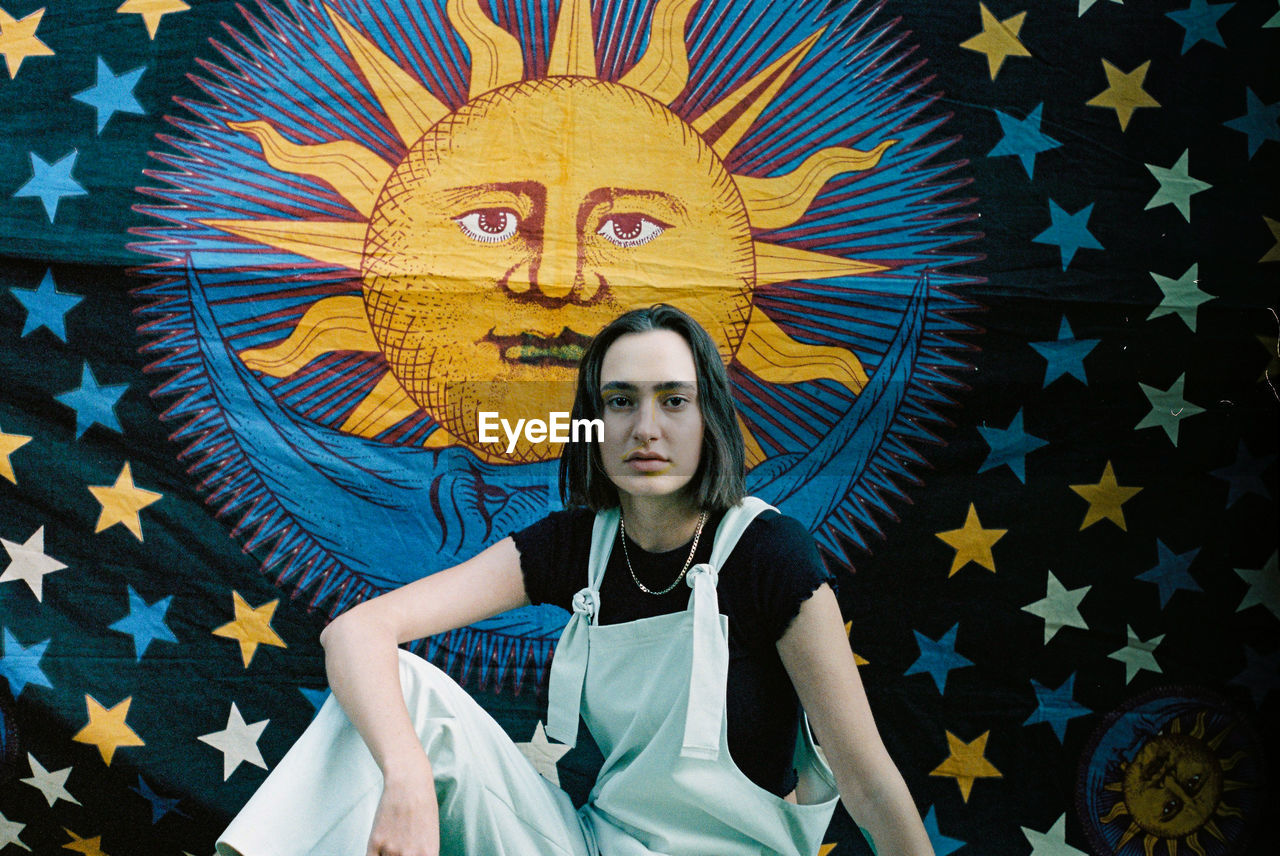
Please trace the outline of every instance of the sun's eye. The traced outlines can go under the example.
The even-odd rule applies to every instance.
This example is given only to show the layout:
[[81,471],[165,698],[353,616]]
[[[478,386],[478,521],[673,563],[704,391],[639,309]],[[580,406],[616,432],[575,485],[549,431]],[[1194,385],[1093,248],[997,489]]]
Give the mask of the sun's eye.
[[1175,797],[1169,799],[1163,804],[1161,812],[1161,820],[1166,821],[1174,817],[1181,811],[1183,804],[1181,799]]
[[514,211],[504,208],[486,208],[467,213],[455,219],[463,233],[475,241],[487,243],[497,243],[507,240],[515,234],[519,224],[519,217]]
[[613,214],[604,220],[597,233],[615,245],[626,248],[638,246],[653,240],[663,233],[669,226],[644,215],[638,214]]

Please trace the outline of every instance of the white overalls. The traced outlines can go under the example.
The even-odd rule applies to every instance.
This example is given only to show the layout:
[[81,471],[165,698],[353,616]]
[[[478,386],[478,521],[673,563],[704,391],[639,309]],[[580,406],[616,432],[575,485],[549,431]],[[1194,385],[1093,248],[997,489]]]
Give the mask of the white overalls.
[[[440,802],[442,854],[484,856],[816,856],[838,796],[831,773],[815,749],[806,721],[802,722],[796,746],[797,805],[754,785],[734,764],[728,750],[725,702],[728,661],[727,619],[719,614],[715,575],[752,519],[769,506],[749,497],[726,514],[716,534],[709,563],[696,565],[687,574],[692,593],[687,610],[621,624],[599,625],[599,587],[617,534],[618,509],[597,514],[593,530],[587,586],[574,597],[574,613],[560,640],[551,669],[547,734],[570,744],[577,737],[579,710],[606,759],[586,804],[576,813],[566,794],[540,776],[501,729],[459,686],[422,659],[401,652],[401,680],[413,723],[432,763]],[[363,856],[381,791],[381,772],[339,706],[331,699],[218,841],[218,854],[275,855]]]

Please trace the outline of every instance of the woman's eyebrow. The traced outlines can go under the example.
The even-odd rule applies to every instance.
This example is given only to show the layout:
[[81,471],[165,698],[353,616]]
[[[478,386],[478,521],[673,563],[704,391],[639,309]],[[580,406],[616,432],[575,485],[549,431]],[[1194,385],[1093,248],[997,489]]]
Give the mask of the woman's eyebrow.
[[[656,392],[665,392],[674,391],[689,392],[696,391],[696,382],[671,380],[656,382],[651,385]],[[634,383],[623,381],[611,381],[601,385],[601,391],[614,391],[635,392],[640,388]]]

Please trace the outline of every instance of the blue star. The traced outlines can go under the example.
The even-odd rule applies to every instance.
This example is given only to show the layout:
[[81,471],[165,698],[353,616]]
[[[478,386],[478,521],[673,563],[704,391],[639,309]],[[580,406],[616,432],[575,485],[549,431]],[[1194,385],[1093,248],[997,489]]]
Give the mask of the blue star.
[[115,112],[121,112],[146,116],[146,112],[141,106],[132,92],[147,67],[141,66],[118,76],[113,73],[100,55],[97,60],[97,77],[95,85],[72,95],[74,99],[93,107],[97,114],[97,131],[99,135]]
[[1228,496],[1225,507],[1229,508],[1248,492],[1256,493],[1266,499],[1271,499],[1271,494],[1263,480],[1262,474],[1275,460],[1277,456],[1254,457],[1241,440],[1238,446],[1237,456],[1232,464],[1211,471],[1214,476],[1228,482],[1229,486]]
[[98,385],[87,361],[83,365],[81,387],[55,396],[56,400],[76,411],[76,438],[79,439],[95,422],[119,433],[124,433],[113,408],[128,388],[128,384]]
[[1157,538],[1158,561],[1155,566],[1139,575],[1135,578],[1158,585],[1161,609],[1164,608],[1175,591],[1182,589],[1190,591],[1204,591],[1189,573],[1189,567],[1198,555],[1199,547],[1182,554],[1175,554]]
[[905,676],[927,671],[932,676],[940,693],[944,693],[949,670],[973,665],[971,661],[955,652],[955,644],[958,627],[958,623],[939,639],[935,641],[913,630],[921,655],[906,671]]
[[54,220],[59,201],[64,197],[86,195],[86,191],[71,175],[79,151],[74,149],[54,164],[47,163],[34,152],[30,153],[33,177],[14,193],[12,197],[40,197],[51,224]]
[[151,642],[156,640],[177,643],[177,639],[165,623],[165,617],[173,596],[162,598],[149,606],[131,586],[128,586],[129,614],[125,617],[110,625],[110,629],[133,636],[136,658],[140,661]]
[[1074,214],[1069,214],[1051,199],[1049,201],[1051,221],[1051,226],[1032,240],[1038,243],[1056,245],[1060,249],[1063,271],[1067,269],[1077,250],[1081,248],[1103,249],[1103,247],[1087,229],[1087,224],[1093,208],[1093,202]]
[[1280,141],[1280,101],[1265,106],[1250,88],[1246,88],[1246,114],[1223,123],[1227,127],[1247,135],[1249,155],[1251,159],[1259,147],[1267,140]]
[[1280,687],[1280,649],[1264,657],[1246,644],[1245,649],[1247,661],[1245,668],[1228,682],[1232,684],[1246,687],[1253,698],[1255,705],[1260,707],[1265,698],[1271,691]]
[[318,689],[299,687],[299,690],[313,707],[317,713],[330,694],[329,689]]
[[998,110],[995,113],[1005,135],[987,156],[992,157],[1014,155],[1018,156],[1029,178],[1033,178],[1035,155],[1039,153],[1061,146],[1060,142],[1042,133],[1040,129],[1043,103],[1034,108],[1025,120],[1018,120]]
[[140,774],[138,780],[139,787],[130,789],[140,795],[150,803],[152,808],[152,823],[155,824],[170,811],[185,817],[189,816],[175,808],[181,800],[180,798],[163,797],[154,792]]
[[986,459],[979,469],[979,473],[1007,464],[1012,471],[1025,485],[1025,460],[1028,453],[1047,445],[1047,441],[1026,433],[1023,428],[1023,413],[1021,407],[1006,429],[981,426],[977,429],[991,450]]
[[1099,339],[1076,339],[1065,315],[1061,321],[1057,340],[1028,343],[1048,362],[1042,389],[1060,377],[1069,374],[1088,385],[1083,361],[1100,341]]
[[935,856],[947,856],[967,843],[962,840],[948,837],[939,832],[935,806],[930,806],[924,819],[924,825],[928,836],[932,845]]
[[16,700],[27,684],[52,688],[52,684],[38,664],[51,640],[50,638],[24,649],[13,634],[6,627],[3,631],[3,654],[0,658],[0,677],[7,679],[12,697]]
[[1225,43],[1218,27],[1218,23],[1222,16],[1232,8],[1235,3],[1224,3],[1211,5],[1205,0],[1191,0],[1189,7],[1183,10],[1166,13],[1166,16],[1178,23],[1185,31],[1181,52],[1184,56],[1190,48],[1200,41],[1204,40],[1225,48]]
[[1033,679],[1031,682],[1037,699],[1037,708],[1023,724],[1028,725],[1045,722],[1050,724],[1060,743],[1064,741],[1066,726],[1071,719],[1091,714],[1092,710],[1080,704],[1073,699],[1073,690],[1076,673],[1072,673],[1057,689],[1049,689]]
[[65,314],[84,300],[83,296],[67,294],[58,291],[51,270],[47,270],[38,288],[30,289],[11,288],[10,293],[25,309],[27,314],[21,336],[25,337],[43,326],[60,340],[66,343]]

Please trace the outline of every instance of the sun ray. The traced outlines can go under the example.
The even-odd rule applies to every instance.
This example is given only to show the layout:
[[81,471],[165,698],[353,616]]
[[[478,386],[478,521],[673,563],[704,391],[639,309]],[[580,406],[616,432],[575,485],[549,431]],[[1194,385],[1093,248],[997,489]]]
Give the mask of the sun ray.
[[802,216],[825,184],[836,175],[853,171],[862,171],[876,167],[884,152],[898,140],[885,140],[868,152],[844,147],[829,147],[812,154],[796,169],[783,175],[767,178],[734,175],[734,180],[743,198],[752,227],[759,229],[777,229],[793,224]]
[[1197,833],[1193,833],[1185,838],[1186,843],[1197,856],[1208,856],[1204,848],[1201,844],[1200,844]]
[[887,266],[761,241],[754,241],[754,250],[756,261],[756,279],[758,286],[800,279],[816,279],[867,274],[887,270]]
[[1126,804],[1122,801],[1117,801],[1105,815],[1100,818],[1101,823],[1109,823],[1114,821],[1118,818],[1129,814]]
[[684,36],[688,14],[696,0],[659,0],[653,12],[648,45],[643,56],[619,81],[648,95],[663,104],[670,104],[687,86],[689,70],[688,52]]
[[1223,779],[1222,790],[1224,793],[1238,790],[1250,789],[1254,787],[1252,784],[1236,780],[1228,779]]
[[1238,762],[1249,756],[1244,750],[1238,750],[1228,758],[1224,758],[1219,761],[1220,765],[1223,770],[1230,770],[1234,768]]
[[1226,844],[1227,841],[1224,835],[1214,820],[1211,818],[1207,820],[1202,828],[1217,839],[1221,843]]
[[1124,846],[1141,830],[1137,823],[1133,822],[1124,832],[1115,846],[1116,853],[1123,850]]
[[597,77],[590,0],[562,0],[547,68],[547,76],[570,76]]
[[1223,817],[1244,818],[1244,813],[1239,809],[1222,802],[1220,802],[1216,808],[1215,815]]
[[693,128],[703,136],[722,160],[726,158],[762,112],[771,102],[812,47],[825,32],[825,27],[814,33],[786,54],[749,80],[739,86],[707,110],[692,123]]
[[823,378],[837,381],[856,394],[864,388],[868,380],[868,375],[856,356],[845,348],[807,344],[794,340],[757,307],[752,313],[741,344],[735,355],[737,361],[742,367],[766,382],[787,384]]
[[364,221],[318,221],[296,220],[233,220],[211,219],[197,221],[204,225],[282,250],[304,256],[320,262],[346,267],[357,271],[361,269],[367,225]]
[[433,125],[450,112],[449,108],[432,94],[418,81],[361,34],[348,22],[326,5],[326,11],[373,93],[378,100],[401,140],[407,145],[412,145]]
[[[1144,856],[1155,856],[1155,849],[1156,845],[1160,839],[1151,835],[1145,835],[1142,841]],[[1175,856],[1174,852],[1170,851],[1168,856]],[[1169,838],[1171,844],[1175,841]]]
[[1207,745],[1212,749],[1216,751],[1221,745],[1233,728],[1233,724],[1228,724],[1218,734],[1206,741]]
[[335,351],[354,351],[377,352],[379,347],[369,324],[362,297],[338,296],[319,300],[308,309],[286,340],[271,347],[247,349],[239,354],[242,361],[249,368],[277,378],[286,377],[300,370],[319,356]]
[[264,157],[271,166],[284,172],[313,176],[327,183],[366,218],[372,214],[380,191],[393,171],[393,167],[374,153],[353,141],[346,140],[313,145],[306,145],[290,142],[266,121],[228,122],[228,128],[253,136],[261,145]]
[[345,421],[339,430],[364,437],[374,437],[405,419],[419,413],[419,408],[393,374],[388,371]]
[[447,15],[470,52],[470,74],[469,97],[471,99],[502,86],[522,80],[524,74],[523,55],[518,40],[488,17],[476,0],[448,0]]
[[1167,726],[1169,734],[1178,734],[1182,733],[1182,721],[1175,717]]
[[1195,739],[1203,740],[1206,730],[1206,713],[1202,711],[1195,716],[1194,725],[1190,733]]

